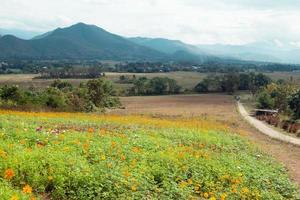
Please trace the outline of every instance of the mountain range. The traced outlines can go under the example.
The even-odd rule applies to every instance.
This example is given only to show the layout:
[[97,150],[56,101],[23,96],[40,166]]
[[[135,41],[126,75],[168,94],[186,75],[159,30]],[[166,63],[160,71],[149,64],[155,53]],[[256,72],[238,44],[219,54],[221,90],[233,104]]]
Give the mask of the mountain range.
[[[94,25],[88,25],[83,23],[79,23],[69,27],[56,29],[43,34],[38,35],[30,39],[23,37],[22,39],[14,35],[6,35],[0,30],[0,46],[0,59],[88,59],[111,60],[125,60],[129,61],[134,60],[159,61],[184,61],[203,62],[213,60],[231,59],[253,61],[277,62],[296,63],[300,63],[300,48],[288,46],[284,47],[272,41],[242,45],[225,45],[221,44],[207,45],[192,45],[184,43],[178,40],[172,40],[161,38],[150,38],[138,37],[128,38],[111,33]],[[25,35],[18,31],[20,35]]]

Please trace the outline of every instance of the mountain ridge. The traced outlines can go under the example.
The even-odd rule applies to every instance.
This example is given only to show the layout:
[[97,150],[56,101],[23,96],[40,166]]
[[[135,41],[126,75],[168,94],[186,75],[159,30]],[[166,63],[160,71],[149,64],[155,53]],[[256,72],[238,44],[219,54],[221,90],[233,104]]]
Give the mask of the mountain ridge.
[[[165,55],[155,50],[142,46],[136,44],[120,36],[108,32],[94,25],[89,25],[82,23],[77,23],[77,24],[64,28],[58,28],[38,39],[24,40],[16,37],[12,38],[2,37],[0,39],[0,58],[17,58],[40,59],[101,59],[134,60],[161,59],[165,57]],[[26,47],[28,51],[26,54]]]

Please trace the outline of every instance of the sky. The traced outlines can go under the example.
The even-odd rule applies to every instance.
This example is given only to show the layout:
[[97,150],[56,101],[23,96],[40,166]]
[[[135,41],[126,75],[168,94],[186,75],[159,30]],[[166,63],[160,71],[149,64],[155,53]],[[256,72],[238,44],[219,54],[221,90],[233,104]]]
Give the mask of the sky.
[[5,29],[19,29],[37,32],[46,32],[55,28],[69,26],[78,22],[83,22],[89,24],[94,24],[111,32],[121,35],[131,37],[137,36],[150,37],[160,37],[172,39],[177,39],[192,44],[230,44],[235,45],[266,41],[271,41],[278,46],[288,45],[300,47],[300,0],[0,0],[0,28]]

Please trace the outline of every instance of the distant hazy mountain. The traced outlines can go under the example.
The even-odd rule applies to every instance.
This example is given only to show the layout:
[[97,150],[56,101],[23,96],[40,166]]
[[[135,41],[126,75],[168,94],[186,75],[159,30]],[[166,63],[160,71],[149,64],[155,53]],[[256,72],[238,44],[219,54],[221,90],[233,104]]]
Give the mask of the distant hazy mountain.
[[17,29],[0,29],[0,35],[4,36],[5,35],[13,35],[19,38],[24,39],[30,39],[37,35],[41,34],[40,32],[30,31],[21,30]]
[[101,59],[124,60],[150,60],[161,59],[166,56],[162,53],[157,51],[134,43],[120,36],[108,32],[94,25],[88,25],[81,23],[65,28],[59,28],[51,32],[42,35],[30,40],[23,40],[13,36],[5,36],[0,39],[0,58],[23,58],[46,59]]
[[222,60],[232,61],[239,60],[277,62],[294,63],[300,63],[300,48],[297,48],[291,44],[283,43],[279,41],[271,41],[259,42],[243,45],[225,45],[221,44],[207,45],[192,45],[184,43],[178,40],[172,40],[161,38],[145,38],[141,37],[127,38],[114,34],[110,33],[99,27],[82,23],[79,23],[66,28],[59,28],[49,32],[32,37],[37,33],[22,31],[4,31],[0,29],[0,58],[5,59],[86,59],[125,60],[129,61],[133,60],[162,61],[185,61],[200,62]]
[[131,41],[136,43],[137,44],[148,47],[152,49],[156,50],[169,55],[169,58],[175,61],[194,62],[196,63],[203,62],[210,60],[215,60],[217,56],[213,56],[206,53],[202,51],[196,46],[184,43],[178,40],[172,40],[161,38],[149,38],[139,37],[135,37],[133,38],[127,38]]
[[272,41],[266,41],[262,42],[251,43],[244,45],[224,45],[220,44],[208,45],[197,45],[198,48],[208,53],[221,57],[229,57],[244,60],[262,61],[273,62],[297,63],[300,63],[300,49],[287,45],[279,45]]
[[178,40],[170,40],[162,38],[149,38],[137,37],[133,37],[135,38],[130,38],[128,39],[140,45],[142,45],[162,52],[168,54],[173,54],[178,51],[193,52],[191,53],[200,54],[204,54],[202,51],[201,53],[198,47],[192,45],[186,44]]

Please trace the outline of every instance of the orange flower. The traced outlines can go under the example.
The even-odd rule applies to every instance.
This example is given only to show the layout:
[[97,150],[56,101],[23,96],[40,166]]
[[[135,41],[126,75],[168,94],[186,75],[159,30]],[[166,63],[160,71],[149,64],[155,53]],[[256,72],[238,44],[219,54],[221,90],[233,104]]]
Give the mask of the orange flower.
[[113,149],[116,145],[116,142],[114,141],[111,142],[111,146]]
[[126,157],[123,153],[121,156],[121,160],[124,160],[122,161],[126,160]]
[[23,193],[31,194],[32,193],[32,189],[29,185],[25,185],[23,188]]
[[11,180],[14,176],[15,175],[13,170],[11,169],[7,169],[4,174],[4,178],[8,180]]
[[35,200],[37,199],[33,196],[29,199],[31,200]]

